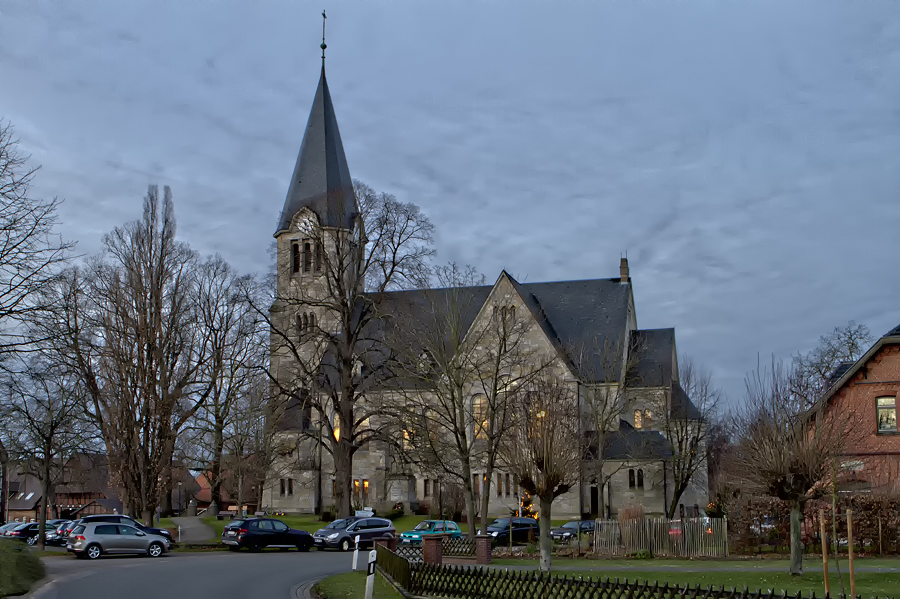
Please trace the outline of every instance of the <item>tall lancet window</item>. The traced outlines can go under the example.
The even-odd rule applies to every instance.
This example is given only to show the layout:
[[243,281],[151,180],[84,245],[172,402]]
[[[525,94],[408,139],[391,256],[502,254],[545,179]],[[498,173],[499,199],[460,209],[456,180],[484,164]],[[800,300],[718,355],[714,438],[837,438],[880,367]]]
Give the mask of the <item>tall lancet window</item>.
[[300,266],[301,262],[300,255],[300,245],[297,243],[292,243],[291,269],[294,274],[300,272]]
[[311,271],[312,263],[312,259],[311,244],[308,239],[303,241],[303,272],[307,273]]

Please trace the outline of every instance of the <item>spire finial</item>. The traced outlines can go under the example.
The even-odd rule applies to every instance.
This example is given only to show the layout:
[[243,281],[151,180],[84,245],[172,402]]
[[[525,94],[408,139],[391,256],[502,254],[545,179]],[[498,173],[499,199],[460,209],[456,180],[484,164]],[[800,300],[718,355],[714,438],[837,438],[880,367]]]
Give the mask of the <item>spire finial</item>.
[[324,70],[325,58],[325,50],[327,46],[325,42],[325,22],[327,18],[324,9],[322,13],[323,21],[323,36],[321,45],[322,53],[322,66]]

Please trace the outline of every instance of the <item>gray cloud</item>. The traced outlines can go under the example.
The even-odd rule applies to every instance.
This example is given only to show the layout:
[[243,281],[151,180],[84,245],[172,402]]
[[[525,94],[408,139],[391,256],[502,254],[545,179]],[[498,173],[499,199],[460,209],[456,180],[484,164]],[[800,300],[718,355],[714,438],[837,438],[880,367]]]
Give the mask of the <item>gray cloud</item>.
[[[784,357],[813,345],[821,332],[854,318],[880,334],[900,322],[896,257],[900,251],[900,17],[892,0],[850,4],[836,0],[652,4],[611,0],[595,3],[492,2],[422,3],[328,2],[328,73],[352,174],[376,187],[420,204],[438,226],[440,258],[474,264],[492,279],[503,268],[528,281],[616,276],[619,253],[629,252],[641,327],[676,326],[679,349],[710,366],[732,398],[741,396],[743,376],[759,355]],[[42,166],[34,192],[64,198],[64,231],[85,253],[97,250],[102,234],[138,214],[148,182],[173,185],[182,236],[203,252],[218,251],[243,271],[262,271],[318,77],[319,10],[286,0],[256,3],[92,2],[0,3],[0,111],[15,124],[25,147]]]

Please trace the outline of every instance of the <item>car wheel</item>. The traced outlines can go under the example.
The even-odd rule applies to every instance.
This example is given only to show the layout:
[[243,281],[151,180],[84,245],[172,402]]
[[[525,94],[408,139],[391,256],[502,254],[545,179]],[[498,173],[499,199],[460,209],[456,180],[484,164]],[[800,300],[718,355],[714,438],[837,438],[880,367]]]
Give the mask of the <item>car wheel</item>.
[[350,541],[347,537],[341,541],[340,545],[340,549],[345,552],[350,550],[350,545],[351,547]]
[[155,558],[161,556],[164,552],[164,548],[159,542],[154,542],[149,545],[148,551],[148,556]]
[[311,544],[307,543],[302,543],[297,545],[298,552],[299,551],[304,552],[308,552],[311,548]]
[[84,556],[88,559],[94,560],[99,558],[102,553],[101,546],[94,544],[88,546],[84,552]]
[[36,544],[37,544],[38,537],[39,536],[36,535],[29,537],[26,541],[27,544],[32,546]]
[[250,551],[256,553],[260,552],[262,550],[262,546],[257,544],[253,544],[249,546]]

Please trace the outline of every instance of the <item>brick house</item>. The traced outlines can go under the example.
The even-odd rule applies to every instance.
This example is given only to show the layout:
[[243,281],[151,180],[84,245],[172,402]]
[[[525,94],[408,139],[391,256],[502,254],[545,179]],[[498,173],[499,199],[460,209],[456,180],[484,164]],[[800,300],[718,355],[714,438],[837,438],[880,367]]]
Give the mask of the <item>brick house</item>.
[[842,455],[840,489],[844,492],[859,492],[885,494],[900,493],[900,429],[897,424],[900,406],[900,325],[881,337],[857,362],[840,364],[831,377],[832,383],[824,398],[830,408],[851,415],[851,429]]

